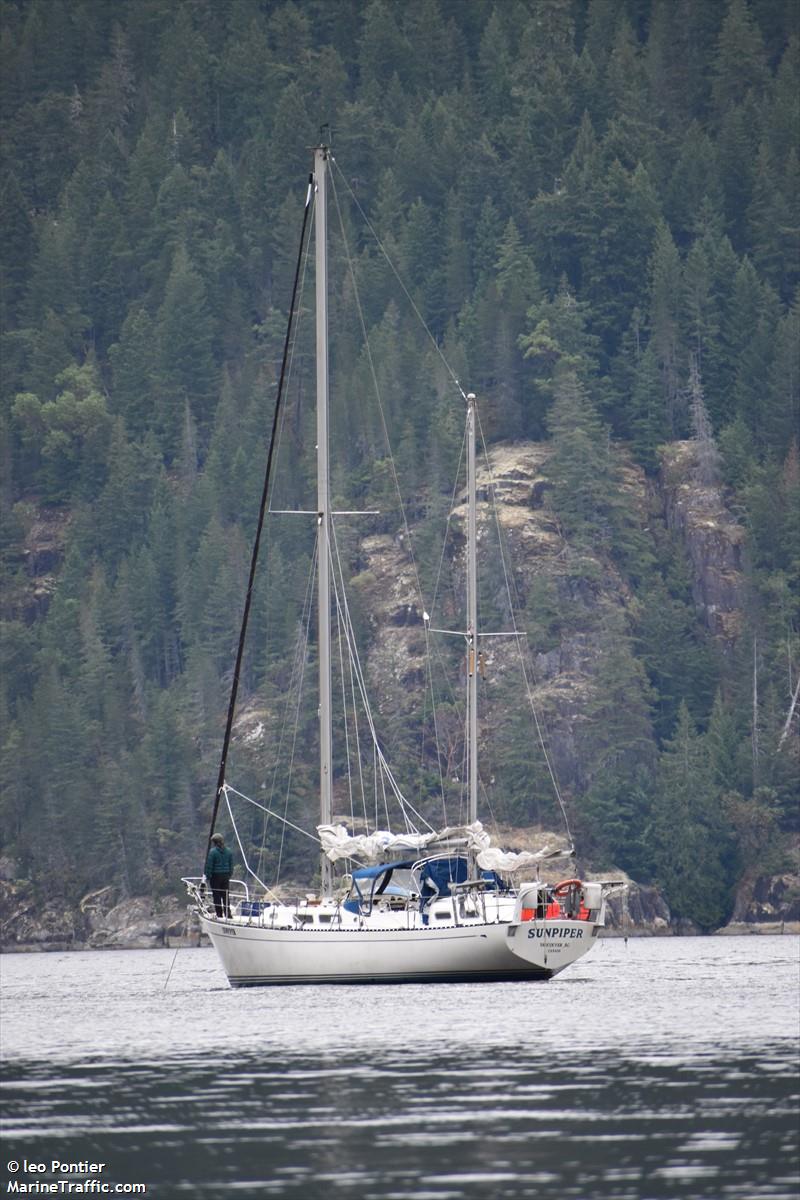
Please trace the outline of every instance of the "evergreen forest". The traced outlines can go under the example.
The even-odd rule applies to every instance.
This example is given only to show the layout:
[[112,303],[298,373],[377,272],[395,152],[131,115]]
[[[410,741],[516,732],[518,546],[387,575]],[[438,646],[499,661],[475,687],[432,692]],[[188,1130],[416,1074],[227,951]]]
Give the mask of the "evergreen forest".
[[[111,882],[124,894],[167,894],[202,867],[294,272],[312,146],[330,139],[357,297],[342,264],[331,306],[334,494],[349,508],[385,508],[391,470],[375,406],[365,399],[376,373],[425,582],[434,568],[458,461],[463,407],[437,352],[480,399],[487,443],[546,443],[552,507],[569,544],[609,563],[631,598],[623,618],[604,609],[570,612],[543,591],[527,624],[534,652],[547,653],[582,619],[596,657],[595,682],[565,793],[582,860],[660,886],[673,914],[712,930],[730,917],[736,888],[748,877],[783,870],[797,833],[800,515],[800,144],[800,9],[795,0],[0,0],[2,416],[0,850],[22,878],[70,903]],[[624,477],[632,470],[655,495],[670,446],[692,443],[697,486],[714,487],[741,536],[740,623],[723,645],[698,610],[688,552],[660,515],[645,530]],[[267,565],[254,596],[241,702],[269,716],[288,687],[315,532],[289,520],[268,536]],[[296,342],[285,439],[313,443],[313,339],[307,321]],[[290,818],[314,826],[315,699],[299,715],[309,766],[293,793]],[[312,462],[278,473],[276,507],[310,507]],[[509,824],[531,825],[525,780],[512,772],[493,815]],[[259,790],[267,768],[240,744],[236,785]],[[414,302],[410,307],[357,214],[363,210]],[[299,879],[301,841],[286,837],[283,868]],[[513,757],[525,735],[512,722],[503,732]],[[380,635],[366,613],[353,618],[367,642]],[[399,773],[418,770],[411,747]],[[357,532],[344,550],[358,564]]]

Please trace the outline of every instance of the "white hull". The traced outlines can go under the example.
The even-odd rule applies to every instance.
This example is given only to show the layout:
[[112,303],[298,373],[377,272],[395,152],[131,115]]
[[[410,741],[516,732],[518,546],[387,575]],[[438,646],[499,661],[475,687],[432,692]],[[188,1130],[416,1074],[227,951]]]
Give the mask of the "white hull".
[[564,969],[590,949],[599,926],[595,922],[566,920],[473,924],[449,927],[348,929],[271,929],[236,919],[220,919],[201,915],[201,925],[212,941],[233,987],[310,983],[451,982],[518,980],[546,980]]

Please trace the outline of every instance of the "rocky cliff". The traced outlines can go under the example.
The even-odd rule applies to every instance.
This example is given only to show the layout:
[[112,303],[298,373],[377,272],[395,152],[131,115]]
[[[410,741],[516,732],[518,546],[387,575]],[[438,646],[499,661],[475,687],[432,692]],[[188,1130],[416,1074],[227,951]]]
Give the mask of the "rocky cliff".
[[18,551],[8,551],[7,565],[9,569],[0,601],[0,613],[4,620],[21,621],[29,626],[45,616],[58,581],[58,577],[63,561],[65,545],[72,518],[70,512],[57,507],[28,503],[17,505],[12,515],[19,529]]
[[702,483],[698,477],[697,447],[695,441],[679,441],[668,444],[662,451],[659,490],[668,526],[679,535],[691,566],[692,590],[696,606],[707,627],[725,649],[732,648],[740,634],[745,597],[741,563],[746,531],[734,518],[726,504],[723,489],[717,484]]
[[738,888],[732,915],[728,926],[724,932],[743,933],[754,931],[769,932],[800,932],[800,837],[795,837],[786,858],[786,869],[776,874],[758,874],[746,873]]
[[115,888],[107,887],[86,896],[76,905],[39,895],[27,881],[14,879],[14,865],[7,858],[0,861],[0,950],[7,952],[26,950],[139,949],[200,944],[199,929],[184,900],[177,896],[160,897],[121,897]]
[[[626,629],[634,597],[609,558],[569,545],[548,502],[547,447],[536,442],[492,447],[488,466],[478,467],[478,529],[482,611],[493,611],[499,636],[483,640],[480,661],[482,684],[480,741],[487,748],[508,725],[509,710],[518,715],[531,703],[547,727],[548,749],[558,778],[569,792],[584,782],[579,742],[587,724],[587,703],[598,690],[598,663],[610,630]],[[450,665],[453,696],[458,700],[464,687],[463,641],[440,632],[462,628],[465,587],[466,496],[461,495],[448,516],[449,534],[430,629],[424,625],[413,563],[404,538],[385,535],[365,538],[362,544],[362,570],[354,583],[374,631],[367,662],[370,693],[382,715],[413,720],[423,703],[428,657]],[[448,780],[457,775],[462,729],[459,720],[450,728],[445,720],[440,726]],[[631,468],[629,474],[643,526],[647,519],[648,502],[643,474]],[[494,779],[502,786],[502,774],[489,772],[483,780],[490,806]],[[527,674],[521,674],[517,633],[526,645]],[[512,596],[515,615],[512,619],[506,591]]]

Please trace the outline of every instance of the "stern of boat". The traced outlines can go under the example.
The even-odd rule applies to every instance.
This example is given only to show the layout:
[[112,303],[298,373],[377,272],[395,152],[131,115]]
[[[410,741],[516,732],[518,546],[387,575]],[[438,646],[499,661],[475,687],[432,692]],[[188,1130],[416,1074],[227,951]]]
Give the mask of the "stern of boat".
[[555,975],[589,951],[605,921],[607,886],[602,883],[586,883],[578,879],[563,880],[554,887],[539,881],[521,884],[518,890],[513,918],[507,930],[507,948],[516,956]]

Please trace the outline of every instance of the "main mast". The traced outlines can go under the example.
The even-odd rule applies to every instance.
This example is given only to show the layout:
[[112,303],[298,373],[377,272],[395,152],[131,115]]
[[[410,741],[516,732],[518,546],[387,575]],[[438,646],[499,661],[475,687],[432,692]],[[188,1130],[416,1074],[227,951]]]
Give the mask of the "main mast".
[[467,397],[467,484],[468,506],[467,529],[467,632],[468,654],[468,711],[469,775],[468,820],[472,824],[477,820],[478,804],[477,704],[479,656],[478,643],[477,588],[477,517],[476,494],[476,396],[471,392]]
[[[330,554],[329,420],[328,345],[327,213],[327,196],[326,191],[329,147],[321,145],[314,149],[315,213],[316,325],[317,459],[318,575],[319,713],[320,741],[320,824],[330,824],[332,811],[332,762],[330,613],[331,609]],[[331,883],[331,863],[323,853],[321,861],[321,881],[323,894],[329,891]]]

